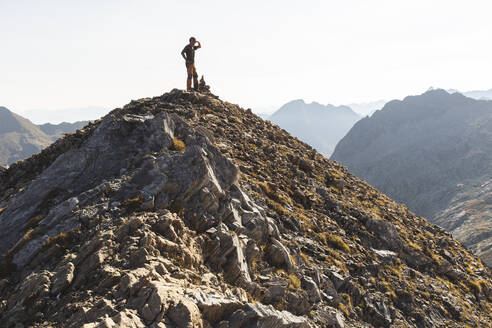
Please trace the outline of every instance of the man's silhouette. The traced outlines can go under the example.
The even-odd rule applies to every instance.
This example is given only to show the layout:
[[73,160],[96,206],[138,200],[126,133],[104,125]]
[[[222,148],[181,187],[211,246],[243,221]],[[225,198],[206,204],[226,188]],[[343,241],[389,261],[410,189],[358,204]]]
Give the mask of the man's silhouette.
[[198,74],[197,74],[194,60],[195,56],[195,50],[201,48],[201,43],[192,36],[189,40],[189,44],[185,46],[181,53],[186,62],[187,74],[188,74],[187,79],[187,91],[191,90],[192,77],[193,79],[193,85],[195,90],[199,89],[198,88]]

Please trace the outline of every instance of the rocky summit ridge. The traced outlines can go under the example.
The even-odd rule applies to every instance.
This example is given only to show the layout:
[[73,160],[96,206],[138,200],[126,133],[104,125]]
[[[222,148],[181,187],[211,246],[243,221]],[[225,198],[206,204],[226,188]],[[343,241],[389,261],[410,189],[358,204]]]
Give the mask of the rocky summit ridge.
[[221,100],[209,93],[174,90],[161,96],[134,101],[76,132],[60,139],[43,151],[0,172],[0,322],[7,327],[211,327],[230,328],[265,327],[491,327],[492,295],[491,275],[481,261],[440,228],[415,215],[351,174],[342,166],[326,158],[276,126],[233,104]]

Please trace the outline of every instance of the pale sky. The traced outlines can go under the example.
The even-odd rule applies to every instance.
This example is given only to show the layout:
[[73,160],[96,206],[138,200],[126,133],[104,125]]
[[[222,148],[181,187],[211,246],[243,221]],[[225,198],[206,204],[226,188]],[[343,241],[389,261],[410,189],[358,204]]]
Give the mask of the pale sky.
[[18,113],[92,106],[111,108],[121,107],[132,99],[160,95],[174,88],[184,88],[186,77],[185,64],[179,53],[192,35],[202,42],[203,48],[197,51],[196,65],[199,75],[204,74],[213,91],[223,99],[260,112],[274,109],[291,100],[301,98],[322,103],[340,104],[398,98],[423,92],[431,86],[467,90],[492,88],[492,30],[492,1],[416,0],[409,1],[395,0],[319,0],[180,1],[134,0],[0,0],[0,104]]

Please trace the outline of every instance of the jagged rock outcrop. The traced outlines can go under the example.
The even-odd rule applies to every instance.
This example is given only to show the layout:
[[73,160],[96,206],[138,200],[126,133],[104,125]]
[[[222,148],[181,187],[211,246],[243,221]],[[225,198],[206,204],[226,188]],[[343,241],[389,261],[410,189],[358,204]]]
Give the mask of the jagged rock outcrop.
[[446,229],[492,266],[489,250],[492,246],[492,240],[490,232],[492,225],[492,207],[487,201],[492,195],[491,189],[484,186],[492,179],[492,101],[480,101],[469,98],[457,93],[450,94],[443,90],[431,90],[419,96],[408,97],[401,101],[390,101],[384,108],[373,115],[358,122],[340,142],[331,158],[347,166],[352,173],[365,180],[394,199],[407,205],[409,209]]
[[186,92],[174,90],[162,96],[135,101],[78,131],[57,141],[46,150],[26,160],[16,163],[0,174],[0,320],[8,327],[21,324],[37,327],[61,326],[68,327],[219,327],[224,328],[271,327],[454,327],[491,325],[492,295],[491,275],[481,262],[441,229],[431,225],[348,173],[345,168],[324,158],[311,148],[272,124],[207,92]]

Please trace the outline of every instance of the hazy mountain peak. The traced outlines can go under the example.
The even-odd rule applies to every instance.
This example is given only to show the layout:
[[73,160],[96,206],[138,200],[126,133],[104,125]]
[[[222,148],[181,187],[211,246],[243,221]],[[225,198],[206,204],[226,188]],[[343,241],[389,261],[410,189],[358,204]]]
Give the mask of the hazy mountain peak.
[[51,140],[35,125],[28,120],[12,112],[5,107],[0,107],[0,165],[8,165],[16,161],[27,157],[39,151],[50,144]]
[[15,114],[5,107],[0,107],[0,134],[5,133],[16,131],[21,129],[22,127],[22,123],[15,115]]
[[302,140],[308,143],[327,156],[331,154],[336,144],[360,117],[351,108],[346,106],[323,105],[317,102],[305,103],[304,100],[300,99],[289,102],[281,107],[268,118],[270,120]]
[[302,104],[304,105],[307,103],[303,100],[305,99],[296,99],[288,102],[284,105],[281,107],[286,106],[298,104]]

